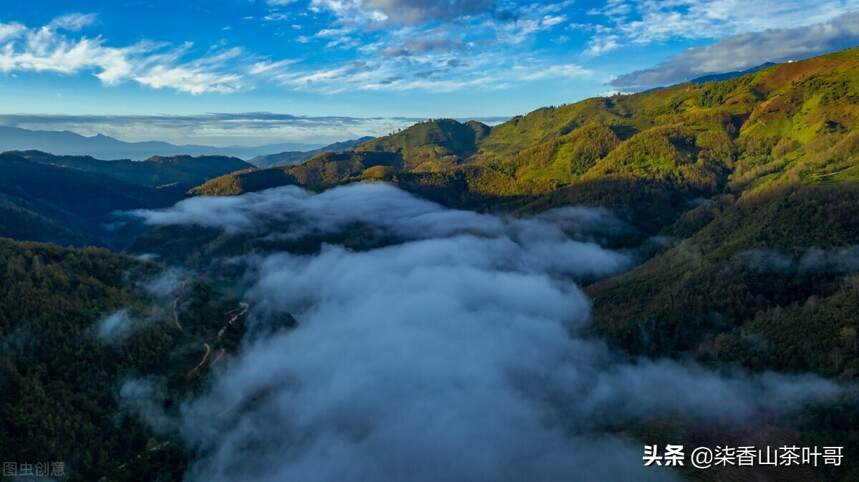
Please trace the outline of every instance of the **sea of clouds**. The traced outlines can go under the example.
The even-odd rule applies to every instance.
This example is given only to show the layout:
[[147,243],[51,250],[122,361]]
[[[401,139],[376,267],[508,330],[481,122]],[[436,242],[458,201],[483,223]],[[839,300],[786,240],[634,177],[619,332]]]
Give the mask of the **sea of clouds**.
[[300,322],[296,328],[274,335],[246,339],[239,353],[218,368],[206,393],[183,406],[179,431],[195,455],[186,477],[194,481],[532,481],[678,480],[671,469],[642,467],[642,442],[605,429],[614,426],[667,418],[704,427],[751,427],[763,415],[775,415],[839,395],[839,387],[816,377],[773,374],[717,373],[694,364],[668,360],[630,359],[612,352],[600,341],[586,335],[591,305],[575,279],[607,276],[627,270],[636,263],[635,254],[605,249],[598,240],[629,228],[603,209],[564,208],[529,218],[512,218],[448,209],[384,184],[355,184],[315,194],[289,186],[231,198],[194,197],[165,210],[134,213],[151,225],[202,225],[233,233],[300,237],[314,232],[333,232],[361,224],[389,233],[397,242],[363,252],[325,244],[317,254],[259,253],[244,258],[250,283],[244,299],[251,305],[251,321],[289,312]]

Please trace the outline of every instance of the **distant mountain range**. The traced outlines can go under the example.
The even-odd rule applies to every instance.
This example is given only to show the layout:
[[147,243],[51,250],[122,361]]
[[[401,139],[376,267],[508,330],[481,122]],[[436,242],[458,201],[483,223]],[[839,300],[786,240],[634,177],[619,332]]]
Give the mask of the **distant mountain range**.
[[708,82],[729,80],[744,75],[760,71],[761,70],[776,65],[774,62],[768,62],[763,64],[743,70],[710,74],[692,79],[690,82],[694,84],[700,84]]
[[282,143],[251,147],[240,146],[218,147],[199,145],[176,145],[162,141],[126,142],[100,134],[89,137],[68,131],[38,131],[0,125],[0,151],[38,150],[60,155],[71,155],[75,156],[86,155],[104,159],[120,159],[141,160],[155,156],[189,155],[193,156],[208,155],[230,156],[244,159],[290,151],[306,151],[319,148],[320,144]]
[[366,142],[373,140],[374,138],[370,136],[367,136],[356,139],[334,143],[317,149],[300,151],[288,151],[275,154],[258,156],[250,159],[250,163],[258,167],[263,168],[289,165],[299,163],[310,159],[317,155],[329,152],[340,153],[354,148]]

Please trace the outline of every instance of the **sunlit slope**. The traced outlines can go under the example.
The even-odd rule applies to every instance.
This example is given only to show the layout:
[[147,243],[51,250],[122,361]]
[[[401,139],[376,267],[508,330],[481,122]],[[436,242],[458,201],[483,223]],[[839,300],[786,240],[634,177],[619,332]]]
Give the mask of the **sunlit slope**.
[[473,121],[462,123],[449,119],[440,119],[416,124],[400,132],[368,142],[356,148],[356,151],[378,151],[396,153],[402,157],[405,169],[416,172],[437,171],[454,168],[474,153],[478,144],[490,131],[489,127],[479,122]]
[[[858,327],[852,314],[858,309],[856,247],[859,242],[859,183],[859,134],[856,127],[859,114],[859,51],[853,49],[823,57],[775,66],[751,75],[721,83],[665,89],[677,95],[686,87],[691,94],[706,88],[718,103],[710,111],[720,110],[741,121],[735,134],[731,132],[732,164],[725,163],[724,193],[689,211],[661,233],[677,245],[630,272],[590,287],[597,329],[622,346],[646,353],[692,352],[698,358],[735,362],[754,368],[801,370],[852,377],[859,373],[855,336]],[[616,170],[615,151],[602,161]]]
[[323,153],[301,164],[263,169],[238,172],[214,179],[193,190],[194,194],[215,195],[232,195],[287,184],[296,184],[313,188],[322,188],[344,183],[368,179],[374,180],[389,179],[398,174],[449,173],[455,172],[464,161],[475,152],[478,140],[489,132],[489,127],[477,122],[462,123],[444,119],[419,123],[395,134],[372,140],[359,146],[355,150],[342,153]]
[[232,195],[256,191],[283,185],[294,184],[312,188],[324,188],[347,182],[357,181],[368,177],[372,178],[383,177],[391,172],[398,172],[402,170],[402,159],[399,155],[388,152],[369,151],[363,152],[352,151],[344,153],[325,153],[301,164],[264,169],[241,171],[213,179],[192,190],[192,194],[211,195]]
[[[319,157],[305,163],[301,171],[310,181],[275,174],[254,174],[274,180],[263,185],[291,182],[309,185],[328,185],[368,178],[396,180],[395,173],[464,173],[470,191],[489,197],[539,196],[564,187],[606,179],[628,179],[664,183],[675,188],[711,193],[723,190],[752,190],[793,183],[835,182],[855,179],[859,109],[859,49],[852,49],[799,62],[777,65],[733,79],[699,84],[688,83],[638,94],[589,99],[569,105],[543,108],[490,128],[476,122],[462,123],[448,119],[424,122],[357,147],[361,158]],[[248,190],[244,183],[219,179],[198,188],[196,192],[206,194],[234,194]],[[367,153],[385,153],[396,157],[395,161],[367,162]],[[248,177],[249,173],[238,173],[227,177]],[[278,170],[292,174],[294,166]]]
[[[634,95],[592,99],[570,105],[541,109],[496,127],[482,143],[474,161],[504,172],[524,190],[538,191],[583,180],[605,177],[627,177],[667,180],[675,184],[715,188],[726,182],[736,189],[799,181],[812,182],[831,178],[849,179],[856,160],[856,127],[859,111],[859,48],[841,52],[798,62],[778,65],[730,80],[700,84],[685,84]],[[569,162],[566,170],[559,168],[567,152],[580,148],[575,133],[587,130],[598,133],[597,126],[609,129],[621,140],[611,149],[603,149],[611,138],[603,130],[593,143],[590,156],[575,156],[585,162]]]

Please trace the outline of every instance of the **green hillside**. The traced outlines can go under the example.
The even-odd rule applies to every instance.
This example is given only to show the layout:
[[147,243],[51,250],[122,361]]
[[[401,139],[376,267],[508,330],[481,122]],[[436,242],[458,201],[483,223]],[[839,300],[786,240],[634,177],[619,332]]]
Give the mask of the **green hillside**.
[[132,237],[134,233],[105,229],[120,220],[114,216],[114,212],[142,208],[166,207],[185,197],[186,190],[211,178],[252,166],[239,159],[220,156],[189,156],[153,157],[146,161],[103,161],[87,156],[57,156],[37,151],[14,151],[0,154],[0,176],[4,181],[0,187],[0,235],[17,239],[57,243],[63,245],[77,245],[94,244],[108,246],[123,246],[125,238]]
[[49,215],[39,213],[40,208],[32,205],[25,200],[15,197],[1,196],[0,201],[0,232],[4,236],[15,239],[45,242],[52,242],[62,245],[76,245],[85,244],[89,238],[85,233],[78,230],[66,220],[60,219],[62,214],[58,212],[52,213],[58,217],[54,218]]
[[701,358],[738,362],[756,369],[814,371],[828,375],[859,376],[859,353],[848,335],[859,328],[859,322],[850,312],[859,308],[859,265],[851,259],[852,248],[859,240],[859,184],[844,184],[839,186],[821,185],[796,186],[738,199],[729,196],[709,201],[687,213],[662,233],[677,240],[677,245],[629,272],[587,288],[593,298],[596,329],[618,344],[639,353],[658,354],[689,352]]
[[[618,149],[597,164],[589,176],[666,177],[674,184],[693,185],[718,195],[684,214],[660,233],[674,240],[675,246],[630,272],[588,288],[594,299],[596,329],[623,347],[649,354],[687,352],[703,360],[736,362],[754,369],[804,370],[852,378],[859,375],[859,353],[851,336],[857,328],[852,315],[859,307],[855,286],[858,269],[846,255],[859,240],[859,188],[855,170],[859,162],[859,50],[854,49],[805,61],[780,65],[724,82],[680,86],[642,95],[670,98],[682,117],[720,114],[727,123],[728,144],[720,131],[684,121],[682,129],[699,132],[687,142],[661,145],[663,155],[636,156]],[[814,269],[802,267],[822,256],[830,261]],[[632,136],[626,145],[645,133],[676,128],[656,127]],[[710,136],[702,142],[702,132]]]
[[324,188],[338,184],[366,179],[383,178],[389,173],[402,171],[402,156],[388,152],[366,151],[350,151],[343,153],[325,153],[301,164],[257,170],[247,170],[215,178],[193,189],[190,193],[204,195],[232,195],[260,190],[288,184],[295,184],[311,188]]
[[[63,461],[68,481],[94,481],[179,480],[185,469],[187,454],[178,435],[158,433],[127,406],[121,393],[124,382],[141,379],[163,394],[164,405],[149,408],[170,413],[178,409],[176,403],[201,389],[201,378],[186,375],[199,362],[202,343],[217,343],[216,348],[234,351],[244,328],[237,322],[224,338],[216,336],[226,320],[224,313],[236,307],[237,300],[193,279],[165,300],[142,289],[143,283],[158,275],[163,267],[97,248],[72,249],[0,238],[0,363],[0,451],[11,460],[32,460],[33,454],[39,454],[39,460]],[[98,324],[119,309],[126,309],[130,320],[136,320],[132,336],[106,341],[99,336]],[[170,309],[176,298],[182,329],[176,329]]]
[[[398,173],[465,173],[470,191],[489,198],[538,197],[558,189],[608,179],[665,182],[679,190],[708,195],[727,189],[731,191],[755,190],[798,183],[830,182],[855,179],[857,134],[859,75],[859,49],[852,49],[795,63],[776,65],[726,81],[684,84],[639,94],[590,99],[573,104],[540,109],[491,128],[473,122],[464,124],[448,119],[429,121],[358,146],[357,152],[385,152],[398,156],[403,162],[385,164]],[[340,160],[317,158],[307,162],[312,170],[330,170],[328,178],[313,177],[331,185],[361,178],[354,170],[319,165]],[[245,190],[240,186],[225,192],[205,186],[196,191],[205,194],[234,194]],[[304,182],[289,177],[263,184],[268,187],[279,182]],[[230,183],[219,179],[218,185]]]
[[[774,65],[729,80],[683,84],[638,94],[590,99],[573,104],[540,109],[489,129],[448,120],[428,121],[360,146],[354,155],[320,156],[300,166],[279,171],[261,170],[226,176],[197,189],[202,194],[233,194],[288,182],[317,188],[364,179],[382,179],[444,203],[529,213],[569,204],[606,206],[637,227],[643,235],[659,235],[666,249],[634,270],[587,288],[594,297],[595,328],[619,345],[636,352],[670,354],[689,352],[702,360],[732,361],[756,368],[811,370],[830,375],[854,376],[859,368],[851,335],[858,328],[845,314],[858,308],[853,269],[814,272],[760,272],[742,263],[751,252],[771,252],[797,260],[813,250],[843,250],[859,242],[859,189],[859,48],[803,61]],[[388,156],[384,162],[366,162],[369,155]],[[254,184],[256,176],[267,181]]]
[[[851,163],[855,163],[855,128],[859,115],[856,98],[859,87],[859,49],[850,50],[799,62],[778,65],[727,81],[680,85],[641,94],[594,99],[555,108],[541,109],[496,127],[481,144],[479,154],[472,160],[508,174],[511,182],[526,190],[554,189],[555,185],[533,186],[533,180],[555,181],[561,184],[575,184],[576,178],[564,178],[551,158],[560,140],[572,133],[593,128],[594,124],[610,129],[622,141],[588,168],[574,170],[581,179],[627,177],[670,180],[675,185],[713,190],[728,182],[733,189],[746,189],[795,182],[814,182],[834,174],[849,179]],[[539,151],[550,154],[522,159],[519,155],[536,146],[547,146]],[[602,133],[602,145],[609,142]]]
[[341,153],[345,151],[351,150],[359,145],[369,141],[374,137],[366,136],[356,139],[343,141],[327,145],[320,148],[309,151],[290,151],[274,154],[255,157],[249,161],[256,167],[265,168],[290,165],[300,163],[310,159],[318,155],[331,152],[336,153]]
[[0,177],[4,182],[0,184],[0,213],[5,214],[0,220],[0,236],[39,241],[50,241],[65,244],[108,244],[108,238],[114,235],[104,230],[103,225],[116,221],[113,212],[141,208],[153,208],[171,205],[183,197],[182,189],[170,188],[159,189],[127,183],[114,178],[99,174],[34,162],[14,154],[0,154]]
[[454,168],[474,153],[478,144],[489,133],[489,127],[479,122],[471,121],[464,124],[450,119],[441,119],[432,121],[421,122],[395,134],[370,141],[357,147],[357,152],[389,152],[399,154],[404,161],[403,168],[415,172],[431,172]]

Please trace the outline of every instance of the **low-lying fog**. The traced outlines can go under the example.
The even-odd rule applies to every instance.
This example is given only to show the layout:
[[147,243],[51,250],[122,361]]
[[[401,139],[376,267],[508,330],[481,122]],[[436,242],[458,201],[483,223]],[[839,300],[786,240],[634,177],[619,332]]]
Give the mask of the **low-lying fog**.
[[259,253],[243,257],[251,287],[244,295],[251,308],[249,324],[286,311],[299,321],[297,328],[271,337],[246,339],[239,353],[216,369],[208,392],[182,408],[181,434],[197,455],[187,476],[194,481],[538,481],[675,480],[672,470],[642,467],[642,442],[606,429],[659,419],[725,427],[754,424],[760,414],[793,411],[804,403],[836,396],[840,389],[818,377],[771,374],[718,374],[699,366],[667,360],[629,360],[611,353],[600,341],[584,336],[589,317],[589,300],[573,280],[614,274],[633,267],[635,254],[605,249],[597,241],[628,227],[601,209],[565,208],[522,220],[447,209],[384,184],[356,184],[315,194],[291,186],[230,198],[192,198],[166,210],[137,212],[148,224],[197,224],[234,232],[299,237],[312,232],[334,232],[361,223],[399,238],[396,244],[359,253],[328,244],[317,254]]

